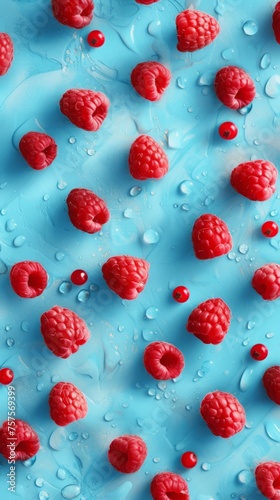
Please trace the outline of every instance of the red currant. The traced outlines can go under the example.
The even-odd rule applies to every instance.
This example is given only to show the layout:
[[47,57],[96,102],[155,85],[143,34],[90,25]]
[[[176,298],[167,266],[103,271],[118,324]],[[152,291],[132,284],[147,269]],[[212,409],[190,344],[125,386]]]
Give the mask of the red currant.
[[255,360],[257,361],[261,361],[265,359],[266,358],[268,354],[268,350],[266,346],[262,344],[256,344],[251,348],[250,353],[251,357]]
[[103,33],[101,31],[97,30],[94,30],[90,32],[87,37],[88,44],[92,47],[99,47],[103,45],[105,41],[105,37]]
[[188,451],[184,453],[183,454],[181,457],[181,461],[182,465],[186,468],[193,468],[197,463],[197,457],[195,453],[190,451]]
[[9,368],[2,368],[0,371],[0,383],[4,385],[8,385],[9,384],[13,381],[14,377],[14,375],[13,371]]
[[267,221],[262,225],[261,229],[262,233],[265,237],[270,238],[276,236],[278,233],[279,228],[278,227],[277,223],[273,221]]
[[80,269],[76,269],[78,270],[73,271],[71,275],[71,280],[73,284],[77,285],[81,285],[85,284],[88,279],[88,276],[86,272]]
[[175,301],[182,303],[186,302],[189,298],[190,297],[190,293],[188,289],[184,286],[178,286],[173,290],[172,295]]
[[230,140],[234,139],[237,135],[238,134],[238,130],[236,126],[233,122],[225,122],[220,125],[218,130],[219,134],[223,139]]

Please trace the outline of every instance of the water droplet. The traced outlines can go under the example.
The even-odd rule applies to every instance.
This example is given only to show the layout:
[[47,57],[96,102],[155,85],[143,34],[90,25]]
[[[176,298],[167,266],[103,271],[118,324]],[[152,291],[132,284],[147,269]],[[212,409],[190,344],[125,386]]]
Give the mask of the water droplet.
[[128,208],[126,209],[125,209],[123,213],[124,217],[130,219],[130,218],[134,218],[135,217],[135,213],[132,209]]
[[58,289],[58,291],[62,294],[66,294],[70,292],[72,288],[72,286],[71,282],[65,281],[61,283]]
[[190,208],[189,204],[185,203],[181,205],[181,209],[184,211],[189,211],[190,209]]
[[215,201],[215,198],[212,196],[208,196],[204,201],[204,205],[208,207],[209,206]]
[[37,479],[36,477],[35,484],[36,486],[41,487],[43,486],[45,482],[43,478],[42,477],[38,477]]
[[264,426],[267,434],[273,441],[280,442],[280,425],[270,420],[266,422],[265,422]]
[[165,391],[167,387],[167,386],[166,382],[160,381],[157,385],[160,390]]
[[5,331],[9,332],[10,331],[12,330],[12,325],[11,324],[7,324],[5,327]]
[[56,260],[60,262],[61,261],[65,258],[65,254],[64,253],[59,251],[60,252],[56,252],[55,257]]
[[56,428],[58,429],[54,430],[50,436],[49,441],[49,446],[54,450],[59,451],[63,449],[66,443],[66,442],[68,435],[65,429],[63,428]]
[[40,393],[44,388],[44,384],[42,383],[38,384],[37,384],[36,388]]
[[251,481],[252,477],[252,475],[250,471],[245,469],[239,472],[237,477],[239,482],[242,484],[247,484]]
[[43,195],[43,201],[48,201],[50,196],[49,197],[49,193],[48,195],[47,193]]
[[11,232],[15,230],[17,227],[17,223],[13,220],[15,219],[8,219],[6,222],[6,223],[5,227],[7,232]]
[[148,244],[154,244],[158,242],[159,240],[159,235],[156,231],[152,229],[149,229],[145,231],[143,235],[143,241]]
[[181,137],[180,133],[177,129],[173,129],[169,131],[167,135],[167,142],[169,147],[173,149],[179,149],[182,145],[181,141]]
[[81,437],[85,440],[89,439],[90,434],[87,432],[82,432]]
[[192,407],[190,404],[187,404],[185,407],[186,410],[189,411],[193,408]]
[[87,290],[84,289],[82,290],[78,293],[77,298],[78,301],[83,303],[87,302],[90,297],[90,292]]
[[131,188],[129,192],[130,196],[134,197],[139,195],[142,191],[142,188],[139,186],[135,186]]
[[12,338],[8,338],[6,341],[6,345],[10,348],[12,348],[14,346],[15,342],[16,341]]
[[66,475],[66,471],[64,469],[60,468],[57,471],[56,475],[58,479],[63,480],[65,479]]
[[241,391],[244,392],[246,392],[249,388],[253,379],[252,374],[253,376],[254,371],[253,369],[247,368],[246,368],[243,373],[241,377],[239,386]]
[[142,331],[142,335],[143,339],[149,342],[150,341],[151,341],[155,340],[155,336],[157,333],[157,332],[149,330],[150,329],[143,329]]
[[22,321],[21,323],[21,327],[22,331],[27,332],[29,331],[29,323],[26,321]]
[[201,466],[202,470],[207,471],[211,470],[212,467],[210,463],[208,462],[203,462]]
[[113,413],[109,413],[109,412],[104,415],[104,419],[107,423],[108,422],[112,421],[114,417]]
[[214,10],[217,14],[222,15],[224,14],[225,10],[225,5],[223,0],[217,0],[217,3]]
[[187,79],[180,76],[176,79],[176,83],[178,87],[178,88],[183,89],[186,87]]
[[216,73],[214,71],[210,70],[205,72],[198,78],[197,83],[200,86],[204,86],[204,85],[208,86],[212,86],[215,78]]
[[18,248],[19,247],[23,246],[25,242],[26,239],[24,235],[18,235],[13,241],[13,245]]
[[51,378],[51,382],[53,383],[57,383],[59,380],[59,375],[53,375]]
[[69,137],[68,141],[71,145],[72,144],[76,143],[76,138],[72,136],[70,137]]
[[226,48],[228,49],[223,50],[221,54],[223,58],[224,59],[228,61],[229,60],[233,59],[235,53],[234,49],[230,48]]
[[30,468],[28,467],[32,467],[32,466],[36,461],[36,456],[33,456],[33,457],[27,460],[26,460],[23,462],[22,463],[24,466]]
[[254,321],[250,321],[250,319],[247,323],[246,327],[249,331],[250,330],[254,329],[255,325],[255,322]]
[[4,274],[8,271],[8,267],[6,265],[3,261],[4,260],[0,259],[0,275]]
[[179,191],[184,194],[188,194],[187,195],[191,194],[193,186],[193,184],[192,182],[188,180],[185,180],[181,182],[179,186]]
[[249,337],[245,339],[244,339],[242,343],[243,346],[248,346],[249,342],[250,342],[250,338]]
[[227,258],[230,260],[234,260],[236,256],[235,252],[230,252],[227,254]]
[[158,20],[154,20],[149,23],[147,29],[148,33],[152,36],[157,36],[159,32],[161,24],[162,23]]
[[75,432],[71,432],[73,433],[70,433],[68,438],[69,438],[70,441],[73,441],[77,439],[78,438],[78,434]]
[[155,463],[159,463],[160,462],[160,458],[156,457],[154,458],[153,459],[154,464]]
[[249,114],[252,109],[252,103],[248,104],[250,105],[244,107],[237,110],[239,114],[244,115],[245,115]]
[[147,390],[149,396],[154,396],[155,394],[155,390],[151,388],[149,388],[148,391]]
[[68,500],[72,500],[76,498],[80,493],[81,489],[79,485],[72,484],[64,487],[61,492],[62,497]]
[[50,498],[48,493],[45,491],[43,490],[39,492],[39,500],[48,500]]
[[57,188],[60,190],[62,190],[66,188],[67,184],[64,180],[59,180],[57,183]]
[[280,75],[272,75],[268,80],[265,86],[265,93],[266,93],[268,97],[274,98],[278,98],[280,94]]
[[278,215],[278,210],[274,209],[276,210],[271,210],[270,213],[271,216],[274,217]]
[[265,53],[262,57],[260,61],[260,65],[261,69],[266,69],[270,66],[271,60],[271,58],[269,54]]
[[150,306],[150,307],[146,309],[145,315],[147,319],[154,319],[158,316],[158,312],[159,312],[158,308],[154,306]]
[[242,27],[243,31],[246,35],[251,36],[256,34],[258,30],[258,25],[256,21],[254,20],[247,20],[243,25]]
[[92,156],[97,152],[92,148],[88,148],[90,149],[86,149],[86,152],[88,156]]
[[245,255],[248,251],[249,248],[248,245],[244,244],[240,244],[242,245],[239,245],[238,250],[241,254]]
[[0,189],[2,190],[6,187],[7,183],[3,182],[5,183],[1,183],[0,185]]
[[6,215],[6,210],[4,207],[3,209],[1,209],[0,213],[2,214],[0,215],[4,215],[2,216]]
[[275,333],[273,332],[269,332],[267,333],[266,333],[265,337],[268,339],[270,339],[274,337],[275,335]]

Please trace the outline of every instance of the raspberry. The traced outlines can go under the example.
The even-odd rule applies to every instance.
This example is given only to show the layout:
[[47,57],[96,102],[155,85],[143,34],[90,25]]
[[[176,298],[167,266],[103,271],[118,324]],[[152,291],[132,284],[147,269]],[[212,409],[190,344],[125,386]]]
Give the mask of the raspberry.
[[146,458],[147,454],[147,448],[146,444],[141,437],[134,435],[124,435],[114,439],[111,443],[108,452],[108,457],[109,461],[113,467],[117,470],[122,473],[133,473],[139,470]]
[[228,66],[220,69],[215,76],[214,86],[217,96],[224,105],[232,109],[239,109],[246,106],[252,102],[256,93],[254,83],[248,74],[241,68],[234,66]]
[[169,70],[159,62],[150,61],[152,62],[144,62],[140,63],[132,70],[131,77],[131,82],[135,90],[144,98],[151,101],[156,101],[160,99],[168,86],[171,80],[171,74]]
[[240,194],[253,201],[264,201],[268,199],[272,196],[276,189],[275,185],[278,173],[276,167],[271,162],[264,160],[255,160],[242,163],[235,167],[231,173],[230,182],[233,188]]
[[101,230],[103,225],[110,219],[110,213],[104,200],[100,198],[90,190],[82,188],[76,188],[69,192],[66,202],[68,207],[68,212],[70,220],[75,227],[80,230],[92,234]]
[[188,319],[187,326],[186,324],[187,331],[193,334],[199,339],[206,344],[220,344],[228,331],[230,325],[231,311],[225,302],[220,298],[214,298],[201,303],[192,311]]
[[129,300],[135,299],[139,293],[143,291],[145,285],[148,279],[149,263],[143,259],[130,256],[122,255],[120,256],[115,256],[110,258],[103,264],[102,269],[103,276],[109,288],[122,298]]
[[279,43],[280,45],[280,2],[278,2],[275,6],[275,8],[272,17],[272,26],[275,38],[278,44]]
[[226,223],[216,216],[211,214],[203,214],[195,221],[192,232],[192,240],[195,254],[197,258],[202,260],[214,258],[228,253],[232,247],[232,239],[227,226]]
[[130,149],[128,161],[129,165],[130,173],[134,178],[139,180],[154,179],[158,179],[162,177],[167,173],[169,166],[168,158],[162,147],[151,137],[147,135],[140,135],[132,144]]
[[10,420],[3,423],[0,429],[0,452],[7,460],[11,459],[11,449],[10,446],[12,441],[15,445],[15,456],[12,457],[15,461],[25,461],[36,455],[40,447],[40,443],[38,435],[28,423],[19,419],[15,419],[13,426]]
[[280,463],[271,461],[261,463],[256,467],[255,472],[255,478],[257,486],[260,491],[267,499],[274,500],[280,500]]
[[6,74],[12,63],[14,54],[14,49],[13,42],[10,36],[6,33],[0,33],[0,76],[2,76]]
[[88,131],[96,131],[99,129],[107,115],[110,103],[107,97],[103,93],[91,90],[81,89],[70,89],[64,93],[60,101],[60,109],[63,114],[66,115],[71,122],[78,127]]
[[266,370],[263,376],[262,381],[267,394],[270,399],[277,404],[280,405],[280,366],[272,366]]
[[35,170],[41,170],[49,166],[53,162],[56,157],[57,153],[57,145],[53,138],[48,135],[44,133],[38,132],[27,132],[21,139],[19,143],[19,149],[26,162]]
[[145,348],[144,355],[143,359],[145,368],[151,376],[158,380],[166,380],[178,377],[181,373],[184,367],[184,357],[180,350],[172,344],[165,342],[156,341],[151,343]]
[[260,294],[264,300],[274,300],[280,297],[280,265],[271,263],[263,266],[255,271],[252,280],[252,285],[256,292]]
[[211,43],[216,38],[220,31],[220,27],[219,24],[215,18],[203,12],[187,9],[177,15],[176,20],[177,37],[178,39],[177,49],[182,52],[192,52],[203,48]]
[[215,436],[219,436],[223,438],[228,438],[241,431],[245,424],[245,410],[239,402],[236,397],[229,393],[220,391],[215,391],[206,395],[201,402],[200,411],[202,417],[205,421],[211,431]]
[[78,351],[79,347],[87,342],[90,337],[90,333],[83,319],[79,317],[76,313],[66,308],[59,306],[55,306],[42,314],[40,319],[41,323],[41,332],[47,346],[53,353],[55,355],[62,358],[67,358],[72,354]]
[[65,426],[86,416],[88,411],[87,402],[82,392],[73,384],[69,382],[59,382],[54,386],[50,392],[49,397],[50,416],[55,423],[60,426]]
[[41,264],[37,262],[31,261],[23,261],[17,263],[11,268],[10,275],[10,279],[11,285],[13,289],[16,294],[23,298],[34,298],[42,294],[47,286],[48,281],[48,277],[47,273]]
[[170,472],[163,472],[156,475],[151,482],[150,489],[153,500],[167,500],[172,499],[177,500],[188,500],[190,499],[187,482],[180,475]]
[[60,23],[68,26],[73,28],[80,29],[90,24],[93,18],[93,13],[94,5],[92,0],[52,0],[52,8],[54,16]]

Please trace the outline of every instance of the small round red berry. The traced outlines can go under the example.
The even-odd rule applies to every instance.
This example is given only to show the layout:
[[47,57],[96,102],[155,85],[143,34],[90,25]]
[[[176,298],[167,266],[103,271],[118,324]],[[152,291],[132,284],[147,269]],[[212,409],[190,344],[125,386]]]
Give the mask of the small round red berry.
[[257,361],[261,361],[265,359],[266,358],[268,354],[268,350],[266,346],[262,344],[256,344],[251,348],[250,353],[251,357],[255,360]]
[[238,134],[238,130],[236,126],[233,122],[225,122],[220,125],[218,130],[219,134],[223,139],[230,140],[234,139],[237,135]]
[[78,269],[74,271],[73,271],[71,275],[71,280],[73,284],[77,285],[81,285],[85,284],[88,279],[88,275],[87,274],[84,270]]
[[195,453],[190,451],[188,451],[184,453],[183,454],[181,457],[181,461],[182,465],[186,468],[193,468],[197,463],[197,457]]
[[188,289],[184,286],[178,286],[173,290],[172,295],[175,301],[182,303],[186,302],[189,298],[190,297],[190,293]]
[[277,223],[273,221],[267,221],[262,225],[261,230],[263,235],[268,238],[271,238],[277,235],[279,230]]
[[13,371],[9,368],[2,368],[0,371],[0,383],[4,385],[8,385],[9,384],[13,381],[14,377],[14,375]]
[[90,32],[87,37],[88,44],[92,47],[100,47],[104,44],[105,40],[105,37],[103,33],[99,30],[94,30]]

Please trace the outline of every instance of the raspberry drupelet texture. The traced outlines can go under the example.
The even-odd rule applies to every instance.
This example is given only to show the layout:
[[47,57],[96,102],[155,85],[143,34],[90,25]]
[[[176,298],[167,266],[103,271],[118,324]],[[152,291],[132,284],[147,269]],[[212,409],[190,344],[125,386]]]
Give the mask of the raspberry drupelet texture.
[[169,85],[171,80],[171,74],[168,68],[158,62],[154,61],[144,62],[140,63],[132,70],[131,77],[131,82],[136,92],[144,98],[151,101],[158,101],[162,96]]
[[151,343],[145,348],[143,360],[145,368],[151,376],[158,380],[166,380],[178,377],[181,373],[184,367],[184,357],[181,351],[175,345],[162,341],[156,341]]
[[195,221],[192,232],[192,239],[195,256],[202,260],[214,258],[228,253],[232,248],[232,239],[228,228],[225,222],[218,217],[212,214],[203,214]]
[[280,44],[280,2],[276,2],[278,3],[275,6],[274,11],[272,17],[272,26],[275,38],[278,44]]
[[280,462],[269,461],[267,462],[263,462],[258,465],[255,470],[255,478],[257,486],[259,490],[267,499],[272,500],[280,500]]
[[10,280],[12,288],[16,294],[23,298],[33,298],[37,297],[43,293],[47,286],[48,280],[48,275],[46,271],[43,266],[39,263],[34,261],[23,261],[17,263],[11,268],[10,275]]
[[248,74],[241,68],[234,66],[227,66],[220,69],[215,76],[214,87],[218,98],[224,105],[232,109],[240,109],[250,104],[253,100],[256,94],[254,82]]
[[57,155],[57,145],[53,138],[48,135],[44,133],[38,132],[27,132],[21,139],[19,143],[19,149],[23,157],[30,167],[36,170],[41,170],[49,166],[53,162]]
[[153,500],[167,500],[172,499],[177,500],[190,500],[189,492],[187,483],[184,478],[179,475],[172,472],[160,472],[153,478],[150,487],[150,489]]
[[55,423],[60,426],[65,426],[86,416],[88,409],[87,402],[83,393],[73,384],[69,382],[59,382],[54,386],[50,392],[49,397],[50,416]]
[[42,314],[40,319],[41,323],[41,332],[48,348],[52,351],[54,355],[65,359],[74,353],[78,351],[79,347],[87,342],[90,337],[90,333],[83,319],[79,317],[76,313],[66,308],[59,306],[55,306]]
[[228,438],[241,431],[244,427],[246,418],[244,409],[236,397],[229,393],[220,391],[215,391],[207,394],[203,399],[201,403],[200,410],[201,415],[211,431],[215,436],[219,436],[223,438]]
[[261,267],[255,271],[252,280],[252,286],[257,293],[265,300],[274,300],[280,297],[280,265],[275,263],[271,263],[265,265]]
[[278,172],[273,163],[265,160],[256,160],[242,163],[235,167],[231,173],[230,182],[233,188],[240,194],[253,201],[266,201],[273,195],[276,189],[276,184]]
[[100,128],[108,113],[110,103],[107,97],[103,93],[87,89],[70,89],[64,93],[60,101],[60,110],[73,124],[82,129],[95,132]]
[[68,26],[73,28],[80,29],[90,24],[93,18],[94,4],[92,0],[52,0],[52,8],[54,16],[60,23]]
[[226,303],[220,298],[213,298],[201,303],[191,312],[186,325],[187,330],[206,344],[219,344],[224,338],[230,326],[231,313],[230,309]]
[[[15,445],[15,456],[12,458],[16,461],[24,461],[29,459],[36,455],[40,447],[40,443],[38,435],[28,423],[20,419],[15,419],[13,427],[11,424],[11,420],[3,423],[0,429],[0,452],[8,461],[11,457],[11,450],[10,446],[12,441]],[[13,434],[11,437],[11,430]]]
[[71,190],[67,197],[66,201],[68,208],[68,213],[70,220],[75,227],[80,230],[92,234],[97,232],[102,229],[103,224],[107,223],[110,218],[110,213],[107,207],[106,202],[90,190],[82,188],[76,188]]
[[162,177],[167,173],[169,166],[168,158],[162,147],[151,137],[147,135],[141,135],[131,144],[128,161],[130,173],[134,178],[139,180],[154,179],[158,179]]
[[203,48],[213,42],[221,30],[218,21],[213,17],[206,13],[190,9],[187,9],[177,15],[176,20],[177,38],[178,40],[177,49],[182,52],[192,52]]
[[124,299],[131,300],[136,298],[140,292],[142,292],[148,279],[149,263],[145,260],[140,258],[124,255],[111,257],[103,264],[102,269],[103,276],[109,288],[122,298]]
[[11,66],[13,60],[14,54],[14,47],[13,42],[10,36],[6,33],[0,33],[0,76],[1,76],[5,75]]
[[140,436],[134,435],[123,435],[114,439],[110,444],[108,452],[108,459],[112,466],[118,471],[122,473],[133,473],[139,470],[143,464],[147,456],[147,448],[146,444]]
[[265,372],[262,379],[263,385],[269,398],[275,403],[279,405],[280,405],[280,366],[273,366],[269,368],[265,371]]

